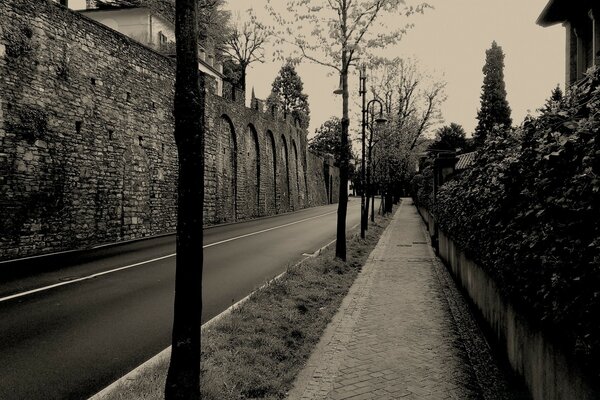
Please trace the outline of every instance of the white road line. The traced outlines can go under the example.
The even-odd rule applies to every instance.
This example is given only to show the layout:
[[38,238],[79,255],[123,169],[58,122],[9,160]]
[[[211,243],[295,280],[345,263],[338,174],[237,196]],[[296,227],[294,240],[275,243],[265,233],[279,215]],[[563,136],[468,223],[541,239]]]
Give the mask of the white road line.
[[[159,364],[170,357],[171,349],[172,346],[169,346],[163,350],[109,385],[88,399],[89,400],[101,400],[107,397],[113,392],[122,384],[135,379],[145,371]],[[203,334],[205,330],[210,329],[216,323],[228,315],[237,308],[244,304],[248,300],[252,294],[262,290],[270,284],[281,279],[287,272],[287,270],[268,280],[259,287],[243,298],[206,322],[200,327]],[[306,256],[291,267],[293,268],[299,265],[308,259],[314,257],[319,254],[322,250],[326,248],[337,240],[333,240],[316,251],[312,255],[302,254]]]
[[88,276],[75,279],[50,285],[43,287],[23,292],[0,298],[0,302],[1,302],[43,291],[62,286],[67,285],[86,280],[91,279],[104,275],[131,268],[141,265],[157,261],[171,257],[175,255],[174,253],[168,255],[137,263],[94,274]]
[[311,217],[300,220],[282,225],[246,234],[216,242],[209,244],[203,246],[203,248],[207,248],[228,242],[255,235],[262,233],[289,226],[293,225],[310,220],[318,218],[335,213],[337,213],[337,210]]
[[[161,260],[175,256],[176,252],[168,255],[125,266],[97,273],[87,276],[46,286],[0,298],[0,302],[2,302],[58,287],[67,285],[95,278],[101,276],[120,271]],[[202,248],[206,248],[229,242],[251,236],[282,228],[335,213],[338,211],[330,212],[311,217],[285,224],[242,235],[227,239],[205,245]]]

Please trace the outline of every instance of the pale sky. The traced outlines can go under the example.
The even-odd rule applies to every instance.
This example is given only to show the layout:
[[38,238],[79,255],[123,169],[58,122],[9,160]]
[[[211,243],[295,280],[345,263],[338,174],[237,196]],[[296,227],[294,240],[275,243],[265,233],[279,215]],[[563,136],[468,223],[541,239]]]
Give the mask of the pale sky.
[[[411,17],[415,26],[399,44],[387,52],[389,59],[397,56],[417,59],[422,69],[447,82],[446,93],[448,97],[442,108],[445,123],[460,123],[470,135],[476,125],[476,117],[483,80],[482,68],[485,60],[485,51],[495,39],[505,52],[505,81],[514,124],[519,124],[527,114],[528,110],[534,111],[542,105],[558,82],[564,89],[565,63],[565,29],[559,25],[548,28],[538,27],[535,22],[548,0],[428,0],[434,9],[427,10],[425,14]],[[331,116],[341,116],[341,96],[332,95],[332,91],[338,86],[338,75],[328,75],[332,70],[309,63],[302,63],[297,69],[308,95],[311,112],[309,138],[318,126]],[[265,99],[269,95],[272,81],[283,63],[270,57],[272,50],[267,48],[266,64],[251,64],[247,79],[248,92],[254,86],[257,97]],[[259,18],[266,18],[264,7],[266,0],[227,0],[230,9],[243,15],[245,10],[252,7]],[[350,78],[351,94],[351,117],[358,115],[358,80],[355,76]],[[84,5],[86,0],[70,0],[71,6]],[[358,129],[357,121],[352,120],[351,128]]]
[[[460,123],[470,135],[476,125],[476,113],[479,106],[483,77],[482,70],[485,60],[485,51],[495,39],[505,52],[505,81],[514,124],[519,124],[527,114],[528,110],[532,111],[541,106],[558,82],[564,89],[565,63],[565,29],[560,25],[548,28],[538,27],[535,22],[548,0],[428,0],[436,9],[427,10],[425,14],[411,17],[415,27],[401,40],[400,44],[387,52],[390,59],[397,56],[418,59],[421,68],[448,82],[446,90],[448,98],[442,108],[445,123]],[[338,75],[327,76],[329,69],[312,64],[302,63],[297,69],[308,95],[311,112],[310,137],[318,126],[332,115],[341,116],[341,97],[331,94],[338,85]],[[272,61],[268,50],[265,64],[252,64],[247,77],[248,91],[254,86],[257,97],[266,98],[270,92],[271,84],[281,65],[282,61]],[[243,11],[252,7],[259,18],[265,14],[264,8],[265,0],[229,0],[229,7],[235,11]],[[351,104],[358,102],[358,80],[354,77],[350,79],[351,93]],[[355,129],[358,121],[351,121]]]

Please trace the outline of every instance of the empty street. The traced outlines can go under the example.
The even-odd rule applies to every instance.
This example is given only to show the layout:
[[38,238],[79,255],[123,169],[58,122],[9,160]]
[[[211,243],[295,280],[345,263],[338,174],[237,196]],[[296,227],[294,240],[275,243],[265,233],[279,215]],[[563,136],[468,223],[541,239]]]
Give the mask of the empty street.
[[[82,254],[58,258],[60,265],[55,265],[46,257],[35,259],[35,270],[28,276],[8,279],[0,290],[0,365],[0,399],[81,399],[93,394],[169,345],[172,319],[175,261],[175,236],[165,236],[121,245],[98,248]],[[254,290],[266,281],[334,239],[338,205],[327,205],[269,218],[205,229],[204,296],[203,321],[207,321]],[[359,222],[360,199],[350,199],[347,226],[351,227]],[[1,267],[10,269],[10,263]]]

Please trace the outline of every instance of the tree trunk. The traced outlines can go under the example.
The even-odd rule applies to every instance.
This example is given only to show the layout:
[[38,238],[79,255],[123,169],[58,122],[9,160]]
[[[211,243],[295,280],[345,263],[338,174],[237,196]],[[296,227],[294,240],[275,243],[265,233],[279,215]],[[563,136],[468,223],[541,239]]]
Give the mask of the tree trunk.
[[364,228],[366,232],[368,229],[369,208],[370,204],[370,196],[371,198],[370,190],[367,190],[365,194],[365,207],[363,212],[364,224]]
[[393,192],[391,187],[388,187],[387,191],[386,192],[386,198],[385,202],[386,206],[386,213],[391,213],[393,209]]
[[349,113],[348,109],[349,105],[348,80],[347,52],[344,48],[342,52],[342,70],[341,75],[342,79],[343,99],[343,117],[341,123],[342,127],[341,134],[340,175],[339,200],[338,206],[337,221],[336,250],[336,257],[346,262],[346,221],[348,197],[348,191],[347,186],[348,178],[349,150],[348,143]]
[[202,310],[203,229],[204,173],[204,81],[199,80],[198,64],[197,23],[197,0],[176,0],[176,37],[177,63],[174,107],[175,127],[175,140],[177,145],[179,166],[178,173],[178,202],[174,317],[172,337],[172,353],[165,388],[165,400],[179,399],[194,400],[200,399],[201,316]]
[[371,207],[371,222],[374,222],[375,220],[375,210],[374,205],[375,199],[375,195],[373,192],[372,196]]
[[239,86],[244,93],[245,96],[246,86],[246,75],[247,65],[242,63],[240,65],[240,77],[238,82]]

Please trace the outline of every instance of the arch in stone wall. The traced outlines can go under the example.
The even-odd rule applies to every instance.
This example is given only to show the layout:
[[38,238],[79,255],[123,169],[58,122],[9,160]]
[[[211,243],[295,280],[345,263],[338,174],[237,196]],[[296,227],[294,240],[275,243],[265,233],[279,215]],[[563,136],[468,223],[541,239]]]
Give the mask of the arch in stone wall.
[[298,205],[301,206],[301,199],[300,176],[300,168],[296,143],[294,139],[292,139],[292,148],[293,162],[293,166],[295,171],[296,189],[297,189],[296,193],[297,197]]
[[222,223],[235,221],[237,217],[237,192],[238,155],[236,135],[235,129],[232,121],[225,113],[220,117],[216,165],[217,179],[216,202],[216,223]]
[[272,131],[267,130],[266,134],[267,138],[267,144],[265,150],[266,159],[265,162],[265,172],[266,182],[265,193],[272,193],[272,195],[266,196],[265,201],[266,213],[276,213],[277,207],[277,156],[275,140]]
[[247,208],[248,216],[255,217],[260,215],[260,176],[261,172],[260,163],[260,152],[258,136],[256,129],[251,123],[247,127],[247,132],[245,136],[245,145],[246,155],[245,153],[246,161],[244,164],[245,174],[244,178],[245,184],[245,189],[243,193],[247,200]]
[[289,210],[291,203],[291,193],[289,163],[289,155],[287,142],[286,138],[284,134],[281,135],[282,145],[282,173],[285,175],[281,178],[283,179],[282,197],[285,197],[282,200],[282,207],[286,197],[287,199],[286,204]]

